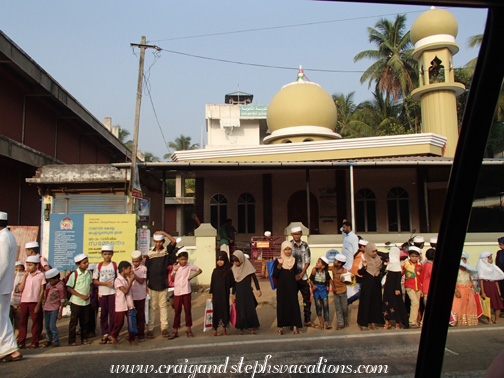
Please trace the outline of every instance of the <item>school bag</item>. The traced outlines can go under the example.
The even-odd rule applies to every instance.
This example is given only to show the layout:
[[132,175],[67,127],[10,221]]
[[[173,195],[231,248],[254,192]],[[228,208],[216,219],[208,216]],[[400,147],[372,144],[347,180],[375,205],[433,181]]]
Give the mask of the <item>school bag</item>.
[[[75,274],[74,286],[71,288],[74,288],[77,281],[78,275],[78,270],[74,270],[63,279],[63,281],[66,289],[68,286],[69,288],[68,283],[67,285],[69,279],[72,274]],[[66,290],[67,294],[67,300],[69,301],[72,295],[69,290]]]
[[[113,266],[115,274],[114,280],[116,277],[117,279],[118,267],[118,266],[116,262],[112,261]],[[103,262],[100,262],[98,265],[97,269],[98,271],[98,277],[100,276],[100,272],[103,265]]]

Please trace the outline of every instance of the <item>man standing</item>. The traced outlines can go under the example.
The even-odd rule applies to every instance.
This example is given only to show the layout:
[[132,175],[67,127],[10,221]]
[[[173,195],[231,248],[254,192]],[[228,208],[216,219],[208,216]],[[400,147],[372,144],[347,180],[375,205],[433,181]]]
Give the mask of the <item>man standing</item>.
[[234,246],[236,231],[232,224],[232,219],[227,219],[221,226],[219,230],[220,242],[220,250],[227,252],[229,256],[232,255]]
[[[154,338],[153,332],[156,312],[159,307],[160,313],[161,333],[163,337],[169,337],[168,324],[168,271],[171,253],[176,247],[176,240],[170,235],[163,231],[156,231],[153,236],[155,247],[149,251],[145,261],[145,266],[147,269],[147,277],[150,299],[149,319],[146,338]],[[171,241],[166,248],[164,247],[165,237]]]
[[291,241],[293,248],[292,254],[296,261],[296,278],[298,289],[301,293],[303,298],[304,318],[304,326],[312,326],[311,317],[311,305],[310,296],[311,294],[308,279],[307,270],[310,264],[311,254],[308,244],[301,240],[302,232],[301,226],[296,226],[291,228],[291,236],[294,238]]
[[344,266],[344,269],[351,270],[353,263],[354,254],[356,253],[359,248],[358,243],[358,238],[356,234],[352,230],[352,224],[344,218],[343,225],[341,229],[344,237],[343,241],[342,254],[346,256],[347,260]]
[[15,339],[11,321],[9,316],[11,295],[13,289],[15,269],[15,263],[17,252],[17,244],[15,238],[7,228],[8,217],[6,212],[0,212],[0,356],[1,362],[6,362],[20,360],[22,357]]

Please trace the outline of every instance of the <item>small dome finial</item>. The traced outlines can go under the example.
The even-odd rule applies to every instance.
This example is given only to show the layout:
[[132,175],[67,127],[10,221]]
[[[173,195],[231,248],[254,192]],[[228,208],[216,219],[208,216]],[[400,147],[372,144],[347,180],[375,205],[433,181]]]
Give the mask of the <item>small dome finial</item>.
[[300,64],[299,69],[297,76],[297,81],[305,81],[305,79],[304,72],[302,68],[302,64],[301,66]]
[[437,8],[435,6],[431,6],[430,10],[431,9],[432,10]]

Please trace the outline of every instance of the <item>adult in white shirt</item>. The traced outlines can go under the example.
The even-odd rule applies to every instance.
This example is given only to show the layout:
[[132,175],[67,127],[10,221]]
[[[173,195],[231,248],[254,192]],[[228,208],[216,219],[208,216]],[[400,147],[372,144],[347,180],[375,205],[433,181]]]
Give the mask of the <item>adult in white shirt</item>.
[[17,343],[14,337],[14,333],[11,322],[9,317],[11,294],[13,290],[15,270],[15,263],[17,252],[17,246],[16,239],[7,228],[8,216],[6,212],[0,212],[0,356],[1,362],[15,361],[21,359],[22,355],[19,351]]
[[344,266],[345,269],[349,270],[352,268],[354,255],[358,249],[358,238],[356,234],[352,230],[352,223],[344,219],[342,228],[341,229],[344,237],[343,240],[342,255],[346,256],[347,260]]

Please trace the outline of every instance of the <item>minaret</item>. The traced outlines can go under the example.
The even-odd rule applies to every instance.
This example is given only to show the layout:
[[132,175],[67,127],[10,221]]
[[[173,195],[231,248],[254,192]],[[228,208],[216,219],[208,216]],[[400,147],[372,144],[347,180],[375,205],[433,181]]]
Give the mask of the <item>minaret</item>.
[[413,58],[418,61],[420,82],[418,88],[412,91],[412,99],[421,102],[422,120],[422,132],[439,134],[447,138],[444,156],[449,157],[454,156],[458,139],[458,127],[456,97],[464,92],[465,88],[463,84],[455,82],[454,73],[453,57],[459,50],[459,46],[454,42],[458,32],[458,23],[454,16],[446,10],[431,8],[432,9],[420,15],[412,25],[410,36],[415,48]]

